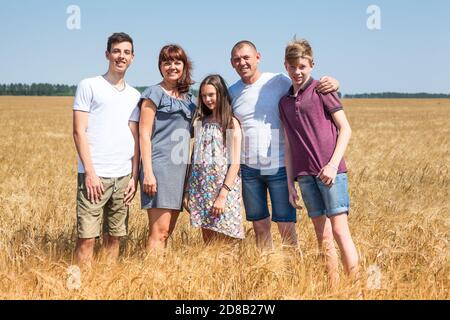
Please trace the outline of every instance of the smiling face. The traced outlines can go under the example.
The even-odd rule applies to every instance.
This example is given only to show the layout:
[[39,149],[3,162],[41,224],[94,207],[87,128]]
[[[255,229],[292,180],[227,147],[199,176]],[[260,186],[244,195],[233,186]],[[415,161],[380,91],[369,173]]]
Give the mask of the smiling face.
[[183,76],[184,66],[184,65],[183,61],[174,59],[176,60],[172,60],[162,61],[160,66],[160,70],[163,77],[167,82],[173,83],[177,83],[179,79]]
[[288,74],[292,81],[292,83],[295,89],[299,89],[307,82],[311,75],[313,68],[313,63],[311,63],[309,59],[303,58],[299,58],[294,61],[285,61],[285,67]]
[[217,104],[217,92],[216,88],[212,85],[210,84],[206,84],[201,87],[201,98],[203,103],[209,110],[213,112],[216,108]]
[[128,68],[131,64],[134,58],[133,49],[132,44],[127,41],[117,43],[113,43],[110,50],[105,53],[107,60],[109,60],[109,71],[117,73],[125,73]]
[[251,84],[255,82],[259,77],[260,73],[258,69],[258,65],[260,60],[260,55],[255,49],[248,45],[243,45],[234,49],[232,53],[231,60],[232,67],[234,68],[241,78],[243,82],[247,84]]

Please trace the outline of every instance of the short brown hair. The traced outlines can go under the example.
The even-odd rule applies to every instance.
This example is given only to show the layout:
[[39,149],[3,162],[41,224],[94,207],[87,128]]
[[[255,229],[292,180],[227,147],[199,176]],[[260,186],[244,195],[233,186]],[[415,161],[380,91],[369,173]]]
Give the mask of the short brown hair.
[[285,61],[291,64],[297,63],[297,60],[301,58],[309,60],[311,67],[314,62],[313,51],[308,41],[304,39],[299,39],[299,40],[294,37],[292,41],[287,44],[285,51]]
[[242,40],[238,42],[233,46],[233,47],[231,51],[231,56],[232,56],[234,51],[238,49],[239,49],[245,45],[249,46],[255,50],[256,52],[257,50],[255,44],[248,40]]
[[111,35],[108,39],[107,46],[107,51],[110,52],[111,52],[111,48],[113,44],[125,42],[130,42],[132,46],[132,51],[134,54],[134,46],[132,38],[127,34],[123,32],[119,32],[121,33],[115,33]]
[[178,60],[182,61],[184,65],[183,70],[182,77],[178,81],[177,86],[177,90],[181,93],[185,93],[189,91],[190,87],[194,82],[191,77],[192,69],[192,63],[181,46],[174,44],[170,44],[163,47],[160,52],[158,62],[158,67],[162,77],[161,64],[163,62]]

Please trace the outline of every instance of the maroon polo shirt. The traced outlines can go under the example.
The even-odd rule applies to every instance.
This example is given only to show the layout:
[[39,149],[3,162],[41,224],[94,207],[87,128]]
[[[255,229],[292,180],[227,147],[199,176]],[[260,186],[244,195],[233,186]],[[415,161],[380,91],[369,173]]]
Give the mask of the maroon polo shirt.
[[[280,118],[286,132],[291,153],[291,161],[293,168],[294,177],[309,175],[317,175],[324,166],[330,161],[337,143],[338,131],[331,115],[335,112],[343,109],[342,105],[336,92],[325,94],[318,93],[315,89],[318,82],[311,77],[295,97],[292,86],[287,94],[281,98],[279,104]],[[344,159],[342,159],[338,167],[338,174],[347,171]]]

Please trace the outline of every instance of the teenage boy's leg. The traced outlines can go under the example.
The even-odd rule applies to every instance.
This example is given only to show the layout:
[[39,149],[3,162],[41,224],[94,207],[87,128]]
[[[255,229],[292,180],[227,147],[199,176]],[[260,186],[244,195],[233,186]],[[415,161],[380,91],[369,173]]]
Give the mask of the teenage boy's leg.
[[330,219],[334,237],[340,249],[345,271],[352,276],[356,275],[358,271],[358,256],[356,248],[352,239],[348,223],[349,198],[348,193],[348,179],[346,173],[341,173],[336,176],[335,184],[330,187],[326,186],[317,178],[317,184],[320,190],[326,209],[326,214]]
[[327,269],[328,274],[332,287],[336,285],[339,281],[338,262],[338,257],[335,245],[334,240],[331,222],[324,214],[320,216],[314,217],[311,219],[313,223],[318,243],[319,251],[325,253],[325,258]]
[[357,276],[358,270],[358,254],[354,243],[352,239],[348,223],[348,217],[346,212],[341,214],[330,217],[334,237],[340,249],[343,263],[346,273],[352,277]]
[[101,177],[105,190],[99,203],[92,203],[88,200],[87,193],[85,186],[85,174],[79,173],[78,175],[77,190],[77,231],[78,237],[75,252],[76,264],[90,265],[93,257],[95,241],[100,235],[103,212],[104,207],[109,198],[111,191],[105,183],[105,180]]
[[263,249],[271,249],[272,247],[271,227],[270,214],[268,209],[267,196],[267,187],[261,176],[260,170],[254,169],[241,164],[242,190],[243,200],[246,213],[246,220],[252,222],[255,233],[257,247]]
[[295,226],[296,220],[296,210],[289,202],[289,195],[286,171],[285,167],[282,167],[272,174],[265,176],[266,182],[269,188],[270,197],[272,206],[272,221],[276,222],[281,235],[283,245],[297,247],[298,244]]
[[103,250],[109,259],[116,260],[119,254],[120,238],[127,235],[128,231],[128,225],[129,207],[124,203],[125,193],[132,175],[128,175],[120,178],[110,178],[109,183],[112,189],[112,194],[104,209],[103,240]]
[[335,248],[331,222],[326,216],[326,206],[320,189],[318,184],[322,182],[313,176],[302,176],[297,179],[301,190],[302,198],[309,216],[312,221],[314,226],[319,248],[319,250],[325,254],[328,275],[332,287],[336,285],[339,279],[338,266],[338,258],[336,248]]

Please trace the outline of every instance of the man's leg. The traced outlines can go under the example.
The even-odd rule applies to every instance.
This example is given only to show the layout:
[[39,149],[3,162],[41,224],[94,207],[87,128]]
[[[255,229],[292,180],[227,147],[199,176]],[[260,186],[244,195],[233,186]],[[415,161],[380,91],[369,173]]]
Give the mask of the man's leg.
[[293,247],[297,247],[298,246],[297,233],[296,235],[295,223],[291,222],[278,222],[277,225],[278,225],[278,229],[280,233],[282,240],[282,245],[287,246]]
[[75,264],[76,264],[82,267],[86,267],[90,268],[93,257],[95,241],[95,238],[78,238],[77,241],[75,251]]
[[271,223],[267,200],[267,186],[261,174],[260,170],[251,168],[241,164],[242,190],[243,199],[247,221],[251,221],[255,232],[257,247],[261,249],[272,249]]
[[106,258],[111,262],[117,261],[119,255],[120,243],[120,238],[127,235],[128,231],[128,225],[129,207],[124,202],[126,191],[131,178],[131,174],[126,176],[117,178],[110,178],[112,187],[111,195],[104,208],[103,239],[103,246],[102,251]]
[[100,236],[101,225],[104,207],[110,195],[110,187],[106,179],[101,178],[105,191],[99,203],[93,203],[88,200],[87,193],[85,186],[85,175],[79,172],[78,177],[77,206],[77,228],[78,238],[75,250],[75,259],[77,264],[84,265],[90,267],[93,257],[95,243],[95,239]]
[[289,194],[287,180],[286,169],[282,166],[273,174],[265,176],[269,190],[272,207],[272,220],[277,223],[282,240],[282,244],[288,246],[297,247],[298,245],[297,236],[295,227],[296,219],[296,210],[289,202]]
[[261,220],[255,221],[253,221],[253,227],[255,232],[256,240],[256,244],[258,248],[265,250],[271,250],[273,247],[273,242],[271,232],[271,221],[270,216],[266,218]]

